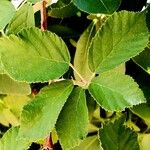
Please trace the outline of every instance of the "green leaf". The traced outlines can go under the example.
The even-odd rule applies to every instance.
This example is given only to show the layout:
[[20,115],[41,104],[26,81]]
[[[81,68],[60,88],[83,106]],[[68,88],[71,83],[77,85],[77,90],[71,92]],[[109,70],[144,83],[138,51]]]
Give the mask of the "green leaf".
[[150,134],[138,134],[139,141],[140,149],[141,150],[149,150],[149,144],[150,138]]
[[83,141],[80,145],[72,149],[73,150],[103,150],[101,146],[97,136],[92,136],[88,137],[84,140]]
[[34,4],[41,1],[39,0],[27,0],[27,1],[32,3]]
[[15,81],[8,76],[9,75],[4,74],[0,74],[0,94],[4,94],[15,95],[29,95],[31,93],[31,89],[29,84],[23,82],[19,82]]
[[[91,79],[91,76],[93,76],[93,74],[90,70],[88,64],[88,50],[90,43],[92,39],[95,34],[96,30],[95,32],[95,23],[93,22],[84,32],[81,36],[78,42],[77,41],[77,45],[74,61],[74,66],[75,68],[86,81],[87,79],[87,81]],[[76,80],[81,80],[79,76],[74,72],[74,73]]]
[[75,6],[71,0],[59,0],[58,2],[54,4],[49,7],[48,8],[48,16],[50,16],[56,18],[65,18],[70,17],[76,14],[78,10],[76,6]]
[[80,9],[86,12],[91,13],[100,13],[111,14],[118,9],[119,5],[120,7],[121,0],[93,0],[95,1],[91,0],[73,0],[74,4]]
[[27,150],[29,148],[30,144],[23,140],[24,139],[18,140],[17,141],[18,132],[19,128],[18,127],[14,127],[14,128],[9,129],[4,135],[0,141],[0,150]]
[[138,143],[137,134],[130,129],[125,127],[123,124],[122,119],[118,119],[120,120],[117,120],[113,123],[109,123],[105,125],[104,126],[99,132],[100,140],[102,144],[103,149],[106,150],[131,150],[129,149],[135,150],[139,150],[139,146]]
[[111,69],[122,63],[126,62],[126,61],[140,53],[146,46],[148,42],[148,30],[146,26],[145,19],[145,14],[142,12],[136,12],[138,13],[123,11],[121,12],[115,13],[110,17],[108,19],[105,25],[100,29],[99,30],[96,35],[93,39],[91,45],[89,49],[89,65],[90,69],[94,72],[101,73],[103,72]]
[[90,122],[91,121],[93,117],[93,115],[97,107],[97,104],[93,97],[92,97],[88,91],[87,89],[86,93],[86,97],[88,112]]
[[91,94],[100,106],[102,106],[105,110],[112,111],[121,111],[125,109],[127,107],[131,107],[134,105],[136,105],[145,102],[145,100],[144,96],[142,92],[132,78],[126,75],[121,74],[119,73],[115,73],[114,71],[113,75],[111,72],[106,72],[97,77],[92,80],[90,86],[89,85],[89,90]]
[[146,16],[146,20],[147,26],[149,30],[150,33],[150,5],[147,6],[147,10],[146,13],[147,11]]
[[149,128],[150,126],[150,114],[149,116],[150,112],[150,108],[149,104],[139,104],[141,105],[134,106],[131,110],[132,112],[138,116],[143,119],[148,126]]
[[0,123],[5,126],[9,127],[10,125],[14,126],[18,126],[19,124],[19,119],[8,109],[4,109],[0,114]]
[[30,100],[29,97],[25,96],[7,96],[2,99],[4,100],[0,100],[0,123],[4,125],[4,126],[8,126],[8,128],[10,124],[13,126],[18,126],[20,123],[20,117],[22,110],[23,106]]
[[20,119],[21,113],[23,109],[23,108],[30,100],[31,99],[27,96],[7,96],[3,98],[4,106],[8,109],[19,119]]
[[111,74],[116,73],[125,74],[126,69],[125,64],[125,63],[122,64],[108,71],[109,72],[113,73]]
[[144,51],[137,56],[133,58],[134,62],[136,63],[143,69],[150,74],[150,49],[148,48],[147,47]]
[[21,122],[19,134],[19,137],[24,138],[30,141],[37,141],[46,138],[52,130],[54,127],[57,120],[59,114],[66,101],[72,90],[73,86],[72,82],[70,81],[64,81],[60,82],[54,83],[47,87],[43,88],[41,92],[35,97],[31,103],[27,104],[24,108],[21,117]]
[[55,79],[60,77],[61,76],[67,71],[69,66],[70,58],[67,47],[61,38],[60,38],[53,33],[47,31],[43,32],[36,28],[30,28],[21,31],[18,36],[12,35],[0,39],[0,44],[1,60],[3,64],[4,68],[10,76],[14,79],[19,81],[34,82],[42,82],[47,81],[51,79]]
[[10,21],[15,13],[15,9],[11,2],[7,0],[0,0],[0,30],[4,28]]
[[[85,92],[82,88],[78,87],[76,88],[75,88],[68,99],[59,116],[56,126],[58,137],[63,148],[64,149],[68,149],[72,148],[76,146],[86,137],[88,128],[88,110],[86,104]],[[81,115],[82,113],[82,117]]]
[[24,28],[30,27],[34,27],[35,25],[34,19],[34,15],[33,8],[31,4],[26,4],[22,6],[16,13],[9,24],[7,30],[8,30],[7,32],[8,36],[10,34],[15,34],[22,30]]

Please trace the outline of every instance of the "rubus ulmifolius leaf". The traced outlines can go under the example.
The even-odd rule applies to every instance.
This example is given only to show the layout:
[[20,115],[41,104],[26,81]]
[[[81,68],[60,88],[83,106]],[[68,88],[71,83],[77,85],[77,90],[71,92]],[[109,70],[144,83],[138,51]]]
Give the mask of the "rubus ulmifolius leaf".
[[0,124],[1,124],[8,127],[11,125],[12,126],[16,126],[20,125],[20,116],[24,105],[26,105],[30,100],[31,99],[27,96],[22,96],[22,95],[20,96],[17,95],[13,96],[6,96],[1,100],[0,101]]
[[138,105],[138,104],[146,102],[143,92],[140,90],[138,84],[134,82],[134,81],[131,77],[120,73],[114,72],[108,71],[110,72],[106,72],[97,77],[92,80],[89,86],[89,90],[91,94],[98,104],[106,110],[111,111],[121,111],[128,107],[132,107],[134,105]]
[[24,28],[30,27],[34,27],[35,26],[34,15],[33,8],[31,4],[26,4],[22,6],[16,13],[8,25],[7,30],[7,35],[12,34],[16,34],[22,30]]
[[120,11],[122,12],[117,12],[110,16],[103,27],[99,29],[92,41],[89,50],[89,66],[92,71],[97,73],[101,73],[116,67],[118,65],[127,61],[131,58],[142,52],[147,45],[149,36],[148,35],[148,30],[146,26],[145,17],[145,12],[134,12]]
[[83,143],[79,143],[81,144],[76,147],[70,150],[103,150],[101,146],[97,135],[93,135],[95,136],[89,136],[85,139],[81,142]]
[[6,0],[1,0],[0,3],[0,30],[4,29],[5,27],[10,21],[15,13],[15,8],[10,1]]
[[135,57],[134,56],[133,61],[146,71],[146,72],[150,74],[150,48],[146,47],[144,51]]
[[40,93],[29,103],[24,107],[22,112],[21,119],[21,123],[19,132],[19,136],[20,138],[24,138],[31,142],[40,140],[46,138],[55,126],[56,122],[61,110],[63,107],[73,88],[73,86],[72,81],[63,81],[59,82],[53,83],[52,84],[42,89]]
[[[81,74],[84,79],[88,81],[89,79],[90,81],[91,77],[93,74],[89,68],[88,61],[88,50],[90,43],[92,39],[95,34],[96,30],[95,27],[95,23],[91,23],[89,26],[83,33],[80,37],[80,38],[77,43],[76,51],[74,61],[74,66],[77,71]],[[80,80],[79,76],[78,76],[75,71],[74,73],[76,80]]]
[[29,84],[24,82],[18,82],[12,79],[6,74],[0,74],[0,94],[16,95],[29,95],[31,93],[31,89]]
[[19,36],[11,35],[8,37],[4,37],[0,39],[0,46],[1,62],[4,70],[14,79],[19,81],[34,82],[44,82],[49,80],[58,78],[60,77],[68,70],[70,61],[70,57],[67,46],[66,45],[60,37],[53,33],[48,31],[43,32],[39,29],[34,27],[33,28],[25,29],[21,31],[18,35]]
[[103,150],[101,146],[97,135],[93,135],[95,136],[89,136],[80,143],[81,144],[76,147],[70,150]]
[[3,136],[0,140],[0,150],[26,150],[30,147],[30,143],[29,143],[26,141],[22,139],[18,140],[20,139],[17,139],[19,127],[13,127],[9,129]]
[[75,87],[72,92],[64,106],[59,116],[58,120],[56,124],[56,129],[60,143],[63,149],[70,149],[76,146],[86,137],[88,129],[88,111],[86,103],[85,90],[84,90],[80,87]]
[[56,18],[68,18],[72,16],[76,15],[76,14],[78,11],[77,7],[73,4],[72,0],[66,0],[68,1],[64,0],[60,0],[58,1],[56,2],[58,3],[53,4],[49,7],[48,8],[48,16]]
[[95,1],[91,0],[73,0],[74,4],[80,9],[86,12],[91,13],[98,13],[107,14],[111,14],[115,11],[117,10],[121,3],[121,0],[93,0]]
[[121,118],[112,123],[111,122],[103,126],[104,127],[99,130],[99,137],[102,144],[102,148],[105,150],[131,150],[129,149],[135,150],[139,150],[138,137],[136,133],[130,129],[125,127],[123,124],[123,118]]

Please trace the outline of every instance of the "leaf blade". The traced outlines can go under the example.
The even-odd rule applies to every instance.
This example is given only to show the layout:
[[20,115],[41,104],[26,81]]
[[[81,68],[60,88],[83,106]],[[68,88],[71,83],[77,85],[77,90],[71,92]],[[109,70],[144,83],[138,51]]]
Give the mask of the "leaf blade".
[[16,13],[9,24],[7,28],[7,35],[12,34],[16,34],[22,30],[24,28],[30,27],[34,27],[35,26],[34,15],[33,9],[31,4],[26,4],[22,6]]
[[97,136],[90,136],[88,137],[84,140],[83,141],[80,145],[72,149],[73,150],[102,150],[102,148],[100,144],[99,140]]
[[128,150],[132,147],[133,150],[139,150],[139,145],[137,139],[137,134],[130,129],[125,127],[122,123],[121,119],[118,120],[117,119],[114,123],[110,123],[106,125],[99,131],[100,140],[102,144],[102,147],[106,150],[112,149],[113,150],[120,150],[125,149],[123,150]]
[[1,60],[3,65],[4,70],[14,79],[19,81],[34,82],[44,82],[49,80],[58,78],[61,76],[68,70],[69,66],[70,58],[68,50],[65,44],[62,40],[62,39],[52,33],[47,31],[43,32],[36,28],[28,28],[30,29],[25,29],[20,32],[18,36],[10,35],[9,37],[5,37],[0,39],[1,56]]
[[[146,102],[144,96],[142,92],[132,78],[126,75],[125,75],[118,73],[111,74],[111,72],[107,72],[105,73],[104,73],[100,76],[92,80],[92,81],[89,87],[89,90],[91,94],[100,106],[102,106],[105,110],[112,111],[121,111],[125,109],[127,107],[131,107],[138,104]],[[116,79],[118,80],[113,80]]]
[[18,132],[19,128],[18,127],[14,127],[10,129],[4,134],[4,135],[0,141],[0,149],[3,150],[9,150],[7,149],[14,150],[24,150],[29,148],[30,144],[25,141],[21,140],[16,140],[17,135],[18,137]]
[[31,93],[31,89],[29,84],[22,82],[18,82],[11,79],[8,75],[4,74],[0,74],[0,94],[4,94],[15,95],[29,95]]
[[108,19],[106,23],[97,33],[93,40],[89,49],[89,66],[92,71],[97,73],[101,73],[103,72],[111,69],[122,63],[126,62],[128,60],[141,52],[146,46],[148,42],[148,32],[145,21],[145,14],[143,13],[135,13],[124,11],[116,13],[115,13],[110,17]]
[[[58,134],[58,137],[63,148],[64,149],[69,149],[74,147],[78,145],[81,141],[81,140],[85,138],[87,134],[88,116],[88,112],[86,104],[85,92],[82,88],[78,87],[74,89],[71,94],[63,108],[63,109],[60,114],[58,120],[56,124],[56,130]],[[81,112],[83,116],[82,121],[81,119]],[[67,131],[69,132],[66,132]]]
[[80,9],[86,12],[91,13],[101,13],[110,14],[114,12],[116,10],[117,10],[121,2],[121,0],[96,0],[95,1],[89,0],[73,0],[74,4]]
[[0,3],[0,7],[1,5],[0,10],[0,19],[1,17],[0,22],[0,30],[4,28],[9,22],[12,18],[15,13],[15,9],[11,3],[11,2],[5,0],[1,0]]
[[53,83],[53,84],[49,86],[44,88],[39,95],[37,95],[33,101],[24,107],[21,117],[21,123],[19,133],[19,137],[25,138],[26,139],[30,141],[36,141],[44,138],[49,135],[49,134],[54,127],[55,124],[58,116],[71,91],[72,91],[73,85],[71,81],[61,81],[63,82]]
[[[93,36],[94,36],[95,32],[95,24],[93,23],[91,23],[89,27],[84,31],[79,40],[77,43],[77,45],[74,61],[74,65],[75,69],[79,72],[84,79],[88,81],[89,79],[90,81],[90,79],[93,74],[89,68],[88,61],[88,49]],[[80,80],[79,76],[74,72],[74,73],[76,80]]]

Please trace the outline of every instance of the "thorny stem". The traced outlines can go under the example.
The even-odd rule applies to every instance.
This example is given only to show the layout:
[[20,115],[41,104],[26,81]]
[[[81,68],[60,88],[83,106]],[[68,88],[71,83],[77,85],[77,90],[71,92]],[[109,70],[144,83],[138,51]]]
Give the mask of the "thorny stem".
[[47,19],[46,6],[47,2],[44,0],[42,0],[41,4],[42,2],[41,7],[41,30],[44,31],[47,29]]

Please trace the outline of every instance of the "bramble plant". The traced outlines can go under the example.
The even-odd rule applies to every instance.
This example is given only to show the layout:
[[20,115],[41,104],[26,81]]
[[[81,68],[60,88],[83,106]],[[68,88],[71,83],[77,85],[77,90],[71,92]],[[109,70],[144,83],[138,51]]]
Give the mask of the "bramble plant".
[[150,93],[150,57],[149,40],[150,18],[150,6],[145,2],[117,0],[59,0],[54,3],[50,0],[24,0],[20,5],[15,8],[9,0],[0,0],[0,7],[0,95],[0,129],[1,133],[0,146],[0,150],[25,150],[38,149],[42,150],[46,149],[53,150],[103,150],[149,150],[150,130],[150,108],[149,103]]

